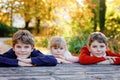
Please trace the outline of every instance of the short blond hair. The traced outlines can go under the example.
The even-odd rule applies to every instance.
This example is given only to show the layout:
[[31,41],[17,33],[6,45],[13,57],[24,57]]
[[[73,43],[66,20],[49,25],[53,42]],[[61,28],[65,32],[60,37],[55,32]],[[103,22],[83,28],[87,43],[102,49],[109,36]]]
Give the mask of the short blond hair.
[[107,45],[107,38],[103,33],[99,32],[94,32],[90,34],[88,38],[88,45],[90,46],[93,41],[97,41],[101,43],[105,43],[103,44]]
[[27,30],[19,30],[15,33],[14,34],[12,40],[12,46],[14,47],[16,43],[17,45],[18,41],[21,41],[22,43],[29,44],[34,47],[34,36]]
[[51,49],[52,47],[56,47],[61,48],[59,47],[64,46],[67,50],[67,44],[65,38],[64,38],[60,36],[55,36],[51,37],[51,38],[48,44],[48,48]]

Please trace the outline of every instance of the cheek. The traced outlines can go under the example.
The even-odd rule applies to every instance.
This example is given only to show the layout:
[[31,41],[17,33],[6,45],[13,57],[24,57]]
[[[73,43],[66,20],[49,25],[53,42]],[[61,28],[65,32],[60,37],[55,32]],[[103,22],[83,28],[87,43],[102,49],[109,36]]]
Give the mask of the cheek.
[[104,48],[103,51],[107,51],[107,48]]
[[51,50],[51,51],[53,54],[56,53],[56,50],[52,49]]
[[15,52],[20,51],[18,49],[14,47],[13,50]]
[[91,52],[94,50],[90,47],[88,47],[88,50]]
[[64,53],[66,51],[67,50],[62,50],[60,51]]
[[95,53],[96,51],[96,49],[90,48],[89,50],[91,53]]

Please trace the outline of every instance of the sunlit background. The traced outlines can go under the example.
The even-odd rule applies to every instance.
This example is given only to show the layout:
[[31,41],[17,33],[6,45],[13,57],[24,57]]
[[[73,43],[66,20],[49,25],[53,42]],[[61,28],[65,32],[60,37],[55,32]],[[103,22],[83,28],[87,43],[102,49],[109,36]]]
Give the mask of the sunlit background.
[[[109,48],[114,51],[118,53],[120,53],[120,4],[120,0],[29,0],[31,1],[25,0],[0,0],[0,37],[12,37],[13,34],[19,29],[26,29],[32,32],[36,39],[35,42],[37,48],[43,51],[47,49],[48,42],[50,37],[53,36],[57,35],[65,37],[67,41],[69,49],[72,53],[79,54],[80,49],[85,45],[87,45],[87,38],[90,33],[96,31],[100,31],[104,33],[108,38]],[[6,43],[11,45],[11,41],[6,41]]]

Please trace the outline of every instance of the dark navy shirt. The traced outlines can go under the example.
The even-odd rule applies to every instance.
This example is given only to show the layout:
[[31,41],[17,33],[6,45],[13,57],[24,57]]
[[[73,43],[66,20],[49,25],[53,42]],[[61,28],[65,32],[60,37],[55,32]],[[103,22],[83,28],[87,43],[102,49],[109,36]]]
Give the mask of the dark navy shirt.
[[[34,49],[31,53],[32,54],[28,57],[31,58],[31,62],[33,65],[40,66],[56,66],[57,65],[57,61],[55,57],[51,55],[45,55],[38,50]],[[17,55],[16,57],[15,53],[12,48],[10,50],[2,54],[0,54],[0,66],[20,66],[18,64]]]

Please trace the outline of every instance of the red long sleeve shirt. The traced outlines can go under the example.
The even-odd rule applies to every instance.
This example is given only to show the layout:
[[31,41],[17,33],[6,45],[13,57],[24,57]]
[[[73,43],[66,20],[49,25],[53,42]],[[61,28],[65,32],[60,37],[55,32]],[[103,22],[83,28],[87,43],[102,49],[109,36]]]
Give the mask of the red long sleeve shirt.
[[[87,46],[85,46],[81,49],[79,57],[80,62],[79,60],[80,64],[95,64],[99,62],[106,60],[104,59],[106,58],[102,57],[91,56]],[[106,51],[106,56],[116,56],[118,58],[115,58],[114,64],[120,64],[120,54],[116,54],[109,50]]]

